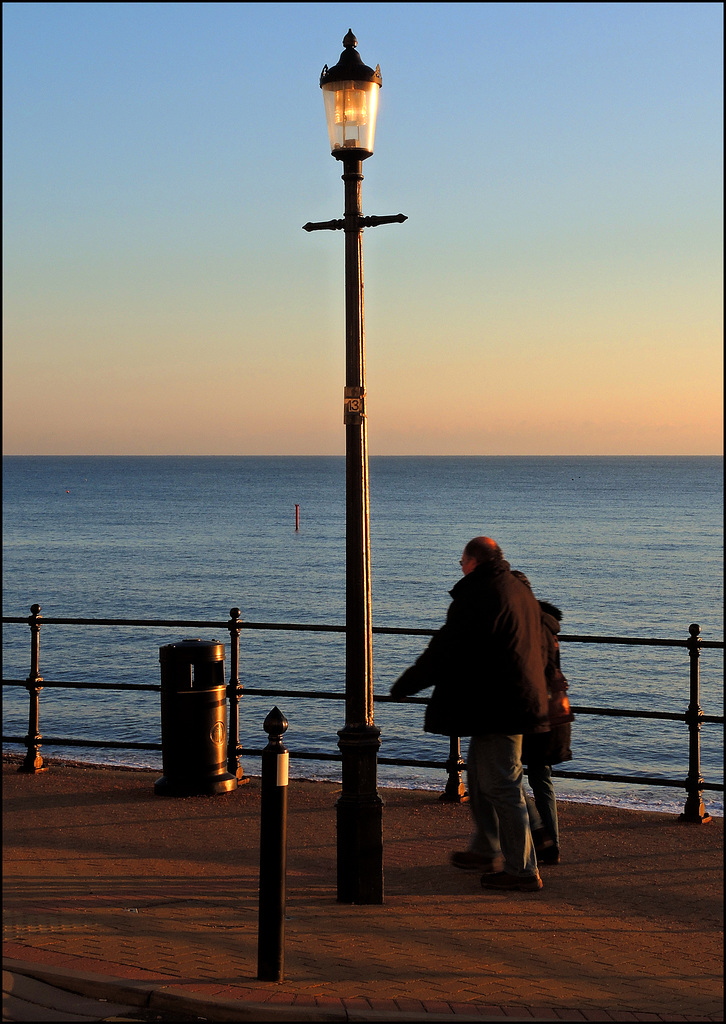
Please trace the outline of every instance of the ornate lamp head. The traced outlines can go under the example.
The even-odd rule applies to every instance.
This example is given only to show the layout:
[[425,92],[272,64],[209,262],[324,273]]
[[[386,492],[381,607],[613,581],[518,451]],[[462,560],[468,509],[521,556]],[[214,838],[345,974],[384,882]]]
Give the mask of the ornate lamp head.
[[324,67],[319,81],[323,94],[332,155],[340,160],[349,154],[364,159],[372,155],[373,151],[379,89],[383,86],[379,65],[374,70],[364,64],[356,49],[357,41],[350,29],[343,41],[344,49],[337,64],[333,68]]

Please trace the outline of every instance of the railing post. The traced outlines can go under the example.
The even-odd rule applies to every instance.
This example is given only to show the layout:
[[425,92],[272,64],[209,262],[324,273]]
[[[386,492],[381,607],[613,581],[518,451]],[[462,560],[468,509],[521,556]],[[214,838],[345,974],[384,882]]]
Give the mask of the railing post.
[[29,695],[29,718],[28,733],[25,741],[27,752],[24,760],[18,771],[25,773],[37,774],[49,770],[44,764],[40,751],[42,737],[39,732],[39,694],[43,680],[39,673],[39,648],[40,630],[42,618],[40,604],[35,604],[31,606],[31,614],[28,619],[31,636],[31,659],[30,672],[26,681],[26,685]]
[[685,785],[687,796],[684,811],[679,817],[680,821],[688,823],[706,823],[712,821],[711,817],[706,811],[702,796],[704,781],[701,775],[700,754],[700,732],[703,715],[700,705],[699,682],[700,624],[690,624],[689,629],[690,637],[687,643],[690,661],[690,701],[685,717],[689,731],[689,771]]
[[465,766],[461,753],[460,736],[449,736],[450,748],[449,757],[446,762],[447,778],[445,789],[439,798],[440,802],[453,803],[460,803],[468,801],[465,787],[462,781],[462,771]]
[[250,780],[243,778],[244,773],[239,760],[239,703],[243,688],[239,678],[239,646],[240,634],[242,627],[241,612],[239,608],[233,607],[230,611],[230,619],[227,625],[230,635],[230,678],[227,690],[229,705],[228,749],[227,754],[227,771],[236,777],[240,786]]
[[283,744],[283,734],[288,728],[288,721],[276,705],[264,720],[263,728],[268,734],[268,743],[262,754],[261,793],[260,857],[258,940],[258,980],[279,982],[283,979],[286,893],[286,831],[288,770],[289,754]]

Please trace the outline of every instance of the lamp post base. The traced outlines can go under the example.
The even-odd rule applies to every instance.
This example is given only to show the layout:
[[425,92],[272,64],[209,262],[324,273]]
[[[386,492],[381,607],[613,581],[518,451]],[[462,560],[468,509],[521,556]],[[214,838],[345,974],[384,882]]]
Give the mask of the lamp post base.
[[337,805],[337,902],[352,904],[383,904],[383,878],[382,801],[376,789],[377,752],[380,745],[380,730],[374,726],[346,726],[339,734],[339,746],[342,755],[343,781],[342,793]]

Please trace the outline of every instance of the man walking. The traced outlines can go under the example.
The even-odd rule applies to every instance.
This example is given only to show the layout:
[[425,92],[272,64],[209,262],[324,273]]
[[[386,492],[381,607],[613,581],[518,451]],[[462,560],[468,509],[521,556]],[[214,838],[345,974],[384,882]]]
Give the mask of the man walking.
[[484,888],[533,892],[542,889],[522,785],[522,734],[549,730],[544,648],[539,605],[528,584],[513,574],[498,545],[489,537],[476,537],[465,546],[460,565],[465,576],[453,587],[446,621],[420,657],[392,686],[391,696],[407,697],[433,685],[434,691],[425,713],[424,730],[449,736],[471,736],[467,764],[470,804],[476,830],[468,850],[452,854],[451,863],[458,868],[483,871],[481,882]]

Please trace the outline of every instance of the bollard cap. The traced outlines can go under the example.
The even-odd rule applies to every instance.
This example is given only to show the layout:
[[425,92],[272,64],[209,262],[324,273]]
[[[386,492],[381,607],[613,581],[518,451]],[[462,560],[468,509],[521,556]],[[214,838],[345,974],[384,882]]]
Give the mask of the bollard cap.
[[281,736],[288,728],[288,721],[276,705],[268,714],[265,719],[262,727],[269,736]]

